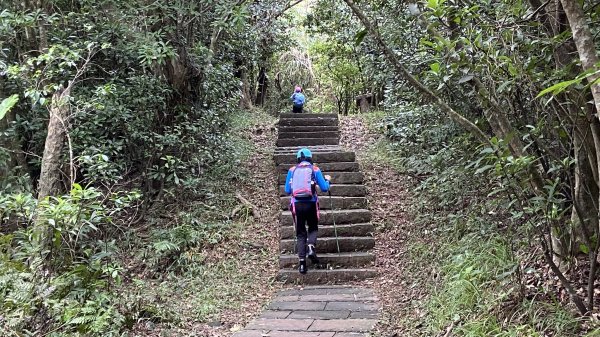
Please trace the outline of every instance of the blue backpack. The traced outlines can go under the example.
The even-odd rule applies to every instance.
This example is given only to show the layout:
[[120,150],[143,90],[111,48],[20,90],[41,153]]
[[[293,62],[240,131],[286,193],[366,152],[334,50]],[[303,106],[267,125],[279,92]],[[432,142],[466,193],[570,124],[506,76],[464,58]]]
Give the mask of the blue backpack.
[[298,107],[302,107],[304,105],[305,101],[305,96],[301,93],[294,93],[292,97],[293,102],[294,106]]

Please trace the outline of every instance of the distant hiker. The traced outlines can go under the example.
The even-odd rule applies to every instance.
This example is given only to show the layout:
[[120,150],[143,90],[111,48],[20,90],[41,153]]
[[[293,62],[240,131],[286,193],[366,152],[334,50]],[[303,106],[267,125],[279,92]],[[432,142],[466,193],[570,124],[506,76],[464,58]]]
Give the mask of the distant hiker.
[[[290,207],[296,229],[297,246],[299,261],[299,272],[303,274],[307,273],[306,258],[308,248],[308,256],[314,264],[318,263],[318,258],[316,252],[316,246],[319,216],[319,208],[318,197],[316,191],[316,184],[324,192],[329,191],[331,177],[328,175],[323,176],[321,170],[312,163],[312,155],[309,149],[303,148],[297,152],[297,164],[289,169],[286,179],[285,188],[285,192],[291,195]],[[306,227],[308,225],[308,235]]]
[[301,92],[303,91],[301,87],[300,86],[296,86],[294,92],[290,98],[290,99],[293,103],[293,113],[301,113],[303,112],[303,108],[305,101],[306,100],[304,94]]

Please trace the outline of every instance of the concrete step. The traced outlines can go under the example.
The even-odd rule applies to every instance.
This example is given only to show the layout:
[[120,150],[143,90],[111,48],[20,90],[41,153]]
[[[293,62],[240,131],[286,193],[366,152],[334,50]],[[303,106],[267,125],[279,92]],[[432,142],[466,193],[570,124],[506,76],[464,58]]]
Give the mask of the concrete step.
[[297,125],[299,126],[279,126],[278,131],[279,133],[300,132],[316,132],[335,131],[339,131],[339,127],[337,125],[323,126],[303,126]]
[[[323,175],[329,174],[331,177],[331,181],[337,184],[362,184],[364,180],[364,175],[360,172],[327,172],[323,171]],[[284,184],[286,179],[287,174],[280,174],[278,177],[278,184]]]
[[[323,226],[319,225],[318,234],[320,238],[335,237],[335,229],[337,228],[338,237],[349,237],[372,236],[375,231],[374,226],[370,223],[364,223],[362,224],[345,224],[339,225],[338,223],[335,227],[331,225]],[[280,235],[281,239],[295,239],[295,230],[293,226],[285,226],[280,228]]]
[[[320,163],[316,165],[324,172],[330,172],[330,174],[333,172],[358,172],[360,168],[358,162],[338,162],[334,163]],[[281,164],[276,167],[279,173],[287,173],[290,168],[295,165]]]
[[339,283],[343,283],[351,281],[357,281],[376,277],[377,273],[374,268],[346,269],[309,269],[307,274],[300,274],[297,269],[293,269],[281,269],[278,274],[278,280],[288,283],[299,284],[316,284]]
[[[332,196],[331,199],[326,195],[321,195],[319,198],[319,205],[321,210],[334,209],[364,209],[368,208],[368,203],[366,197],[354,197]],[[287,210],[289,207],[291,196],[286,196],[284,197],[280,197],[280,208],[283,210]]]
[[[330,190],[332,196],[357,197],[365,197],[367,194],[367,190],[364,185],[340,184],[332,184]],[[280,184],[280,196],[288,196],[285,192],[285,188],[284,184]],[[319,196],[323,197],[327,196],[327,192],[321,192],[317,188]]]
[[[338,237],[340,252],[349,252],[366,251],[374,248],[375,244],[374,238],[369,236],[363,237]],[[337,242],[335,237],[326,237],[322,238],[318,238],[316,248],[317,252],[326,253],[337,253]],[[283,252],[295,253],[296,239],[284,239],[280,241],[280,251]]]
[[338,118],[338,114],[328,113],[281,113],[279,116],[280,119],[295,118],[312,118],[316,117],[321,118]]
[[297,146],[308,147],[318,145],[335,145],[339,144],[339,138],[301,138],[289,139],[285,138],[283,139],[279,139],[275,142],[278,147],[289,146]]
[[[356,158],[354,152],[324,152],[314,151],[313,154],[313,162],[318,164],[319,163],[342,162],[354,162]],[[289,164],[297,164],[296,152],[292,152],[290,153],[274,153],[274,160],[277,165],[284,163]]]
[[340,131],[323,131],[321,132],[309,131],[306,132],[279,132],[278,139],[287,139],[310,138],[340,138]]
[[[372,216],[370,211],[366,209],[357,209],[353,210],[321,210],[320,215],[319,224],[324,225],[332,225],[334,218],[337,225],[338,224],[367,223],[371,221]],[[292,216],[290,211],[283,211],[280,216],[280,226],[291,226],[293,222]]]
[[338,118],[316,118],[312,117],[310,118],[299,118],[279,119],[279,126],[338,126]]
[[[318,254],[319,264],[313,266],[316,268],[322,269],[327,268],[340,268],[372,266],[375,260],[375,255],[368,252],[348,252],[344,253],[330,253]],[[294,254],[285,254],[279,256],[279,264],[280,268],[298,268],[298,256]],[[313,265],[309,258],[307,262],[309,268]]]

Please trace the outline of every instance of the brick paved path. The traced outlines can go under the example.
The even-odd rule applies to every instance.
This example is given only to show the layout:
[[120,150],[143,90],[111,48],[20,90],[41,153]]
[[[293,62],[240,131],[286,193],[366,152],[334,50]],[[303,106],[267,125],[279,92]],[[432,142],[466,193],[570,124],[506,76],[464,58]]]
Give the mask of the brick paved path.
[[368,332],[372,330],[377,321],[378,315],[377,300],[371,289],[340,286],[316,286],[314,287],[307,287],[301,290],[291,289],[281,291],[259,318],[249,324],[244,331],[236,333],[233,337],[351,337],[368,336]]

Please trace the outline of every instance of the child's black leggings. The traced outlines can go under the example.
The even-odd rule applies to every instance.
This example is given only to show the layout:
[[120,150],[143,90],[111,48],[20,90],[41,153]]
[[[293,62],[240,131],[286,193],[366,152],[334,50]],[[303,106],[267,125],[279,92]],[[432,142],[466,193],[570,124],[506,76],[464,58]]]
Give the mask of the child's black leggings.
[[[316,203],[312,202],[295,202],[296,221],[297,247],[299,259],[305,259],[306,257],[307,244],[316,245],[318,228],[318,220]],[[307,231],[307,226],[308,228],[308,234]]]

